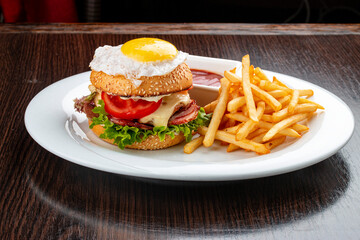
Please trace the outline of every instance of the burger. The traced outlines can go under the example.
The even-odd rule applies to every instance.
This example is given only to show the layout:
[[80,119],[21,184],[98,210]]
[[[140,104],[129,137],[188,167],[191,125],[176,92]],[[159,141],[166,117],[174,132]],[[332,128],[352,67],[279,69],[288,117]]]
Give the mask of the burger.
[[128,148],[147,150],[163,149],[177,144],[185,140],[189,142],[199,126],[207,125],[211,117],[189,97],[188,90],[192,88],[192,72],[185,62],[188,54],[177,50],[175,46],[167,41],[155,38],[137,38],[118,46],[105,46],[97,48],[90,64],[91,72],[90,78],[91,84],[89,88],[91,94],[75,100],[74,108],[79,112],[86,114],[90,129],[103,140],[116,145],[121,149]]

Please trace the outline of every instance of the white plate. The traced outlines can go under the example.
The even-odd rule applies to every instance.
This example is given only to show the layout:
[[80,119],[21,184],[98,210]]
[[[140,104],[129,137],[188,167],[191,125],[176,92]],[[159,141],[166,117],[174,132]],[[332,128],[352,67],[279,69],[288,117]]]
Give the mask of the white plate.
[[[28,106],[25,115],[25,125],[32,138],[44,148],[58,156],[77,164],[99,170],[120,174],[159,179],[199,181],[215,181],[256,178],[284,173],[296,170],[312,165],[325,159],[336,153],[350,138],[354,129],[354,118],[348,106],[336,96],[324,89],[305,81],[278,73],[265,71],[268,76],[275,76],[290,86],[296,88],[303,89],[312,88],[315,93],[312,99],[325,107],[325,111],[315,116],[309,123],[310,131],[297,140],[290,141],[266,155],[259,155],[250,152],[238,151],[227,153],[225,147],[216,144],[210,148],[201,147],[192,154],[188,155],[183,153],[183,144],[167,149],[154,151],[122,150],[97,138],[89,129],[85,115],[75,112],[73,108],[73,100],[89,93],[88,89],[90,72],[81,73],[67,78],[50,85],[34,97]],[[208,70],[220,74],[240,64],[236,61],[193,56],[189,56],[188,63],[191,68]],[[191,94],[197,101],[201,105],[211,101],[217,95],[217,89],[212,87],[194,86]]]

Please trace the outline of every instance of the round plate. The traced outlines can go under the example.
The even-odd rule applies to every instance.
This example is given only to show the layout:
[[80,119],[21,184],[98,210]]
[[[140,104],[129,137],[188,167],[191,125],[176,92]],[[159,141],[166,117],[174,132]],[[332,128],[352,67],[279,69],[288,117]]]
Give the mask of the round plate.
[[[47,150],[58,156],[77,164],[99,170],[126,175],[159,179],[195,181],[218,181],[257,178],[284,173],[296,170],[312,165],[325,159],[336,153],[350,138],[354,129],[354,117],[348,106],[340,99],[326,90],[308,82],[285,75],[272,72],[264,71],[269,76],[275,76],[286,84],[293,88],[315,90],[312,99],[325,107],[325,111],[320,111],[307,123],[311,130],[298,139],[291,140],[266,155],[258,155],[252,152],[238,151],[227,153],[226,147],[215,144],[209,148],[201,147],[191,154],[183,154],[183,144],[162,150],[150,151],[132,150],[128,149],[122,150],[97,138],[88,127],[86,115],[75,112],[73,105],[73,99],[89,94],[88,88],[90,72],[78,74],[59,81],[49,86],[36,95],[28,105],[25,115],[25,125],[32,138]],[[240,64],[235,61],[194,56],[190,56],[188,60],[189,67],[220,73]],[[199,101],[216,95],[217,88],[194,86],[195,96]]]

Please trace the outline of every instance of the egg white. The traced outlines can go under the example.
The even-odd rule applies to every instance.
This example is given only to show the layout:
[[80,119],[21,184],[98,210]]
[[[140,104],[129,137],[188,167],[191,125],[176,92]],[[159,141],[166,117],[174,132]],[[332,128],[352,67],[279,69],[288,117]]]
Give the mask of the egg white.
[[116,46],[112,46],[106,45],[96,49],[94,57],[90,64],[90,68],[95,71],[101,71],[109,75],[122,75],[131,80],[136,80],[143,76],[151,77],[164,75],[171,72],[178,66],[184,62],[187,58],[188,54],[180,51],[179,50],[177,55],[174,59],[170,60],[151,62],[140,62],[129,58],[122,53],[121,49],[122,45]]

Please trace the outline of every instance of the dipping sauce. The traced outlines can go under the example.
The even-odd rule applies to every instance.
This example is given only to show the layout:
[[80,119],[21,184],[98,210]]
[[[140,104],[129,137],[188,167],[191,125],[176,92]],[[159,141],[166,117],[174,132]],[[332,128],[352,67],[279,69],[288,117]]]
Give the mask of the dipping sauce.
[[191,71],[193,75],[193,83],[202,85],[211,86],[220,86],[220,79],[224,77],[221,75],[203,70],[191,69]]

